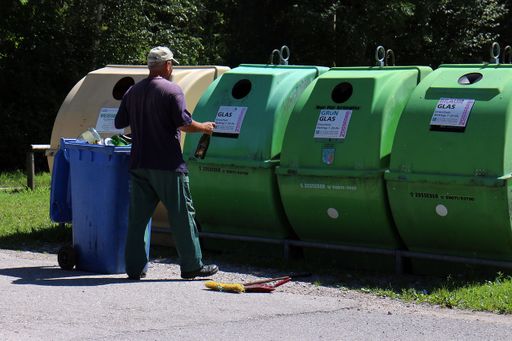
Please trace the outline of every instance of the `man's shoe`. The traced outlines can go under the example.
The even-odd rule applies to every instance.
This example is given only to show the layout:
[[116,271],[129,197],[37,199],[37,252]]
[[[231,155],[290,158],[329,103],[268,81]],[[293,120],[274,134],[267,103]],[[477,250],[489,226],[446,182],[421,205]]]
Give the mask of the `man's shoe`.
[[212,264],[210,265],[203,265],[200,269],[193,271],[182,271],[180,276],[184,279],[192,279],[196,277],[208,277],[217,273],[219,269],[218,269],[217,265]]
[[128,275],[128,279],[133,280],[140,280],[141,278],[145,278],[146,276],[146,272],[142,272],[139,276],[133,275]]

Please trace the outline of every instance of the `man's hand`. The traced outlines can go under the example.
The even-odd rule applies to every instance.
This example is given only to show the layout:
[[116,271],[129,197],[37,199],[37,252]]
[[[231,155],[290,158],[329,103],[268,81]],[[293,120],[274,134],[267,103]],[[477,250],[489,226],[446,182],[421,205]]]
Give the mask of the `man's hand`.
[[203,132],[206,134],[210,135],[212,134],[215,127],[216,126],[215,122],[203,122],[202,124],[203,128]]
[[216,125],[215,122],[203,122],[203,123],[193,120],[192,121],[190,125],[180,127],[179,129],[187,133],[192,133],[201,132],[210,135],[213,133],[213,129],[214,129]]

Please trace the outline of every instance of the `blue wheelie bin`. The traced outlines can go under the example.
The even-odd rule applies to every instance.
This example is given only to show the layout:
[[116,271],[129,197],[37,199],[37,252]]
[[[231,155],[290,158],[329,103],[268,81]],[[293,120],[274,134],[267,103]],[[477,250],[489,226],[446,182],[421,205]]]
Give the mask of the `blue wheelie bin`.
[[[59,264],[64,268],[72,268],[76,264],[76,269],[98,273],[125,273],[125,246],[128,222],[129,196],[129,164],[130,146],[119,147],[90,144],[71,139],[61,139],[61,151],[64,156],[61,161],[54,164],[54,175],[69,176],[69,180],[52,178],[51,210],[69,206],[69,192],[71,200],[71,217],[73,233],[73,243],[72,247],[63,248],[59,253]],[[146,252],[149,257],[151,219],[147,227],[145,236]],[[70,214],[51,212],[51,216],[61,216],[61,221]],[[55,167],[64,169],[69,166],[69,171],[57,171]],[[59,201],[67,204],[58,205]]]

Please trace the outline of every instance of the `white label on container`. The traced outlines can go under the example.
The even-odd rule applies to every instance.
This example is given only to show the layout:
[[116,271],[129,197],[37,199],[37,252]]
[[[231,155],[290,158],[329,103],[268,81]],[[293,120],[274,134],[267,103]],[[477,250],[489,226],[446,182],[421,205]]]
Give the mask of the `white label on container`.
[[348,127],[351,116],[352,110],[321,110],[315,129],[314,138],[342,139],[346,137]]
[[246,107],[225,106],[221,106],[219,109],[215,119],[216,126],[214,130],[215,133],[240,134],[241,126],[243,122],[246,112],[248,108]]
[[115,129],[114,121],[118,111],[118,108],[101,108],[100,111],[95,129],[99,132],[103,132],[120,134],[124,133],[124,129]]
[[467,123],[468,118],[473,105],[475,101],[474,99],[464,99],[444,98],[440,98],[436,106],[435,110],[431,119],[430,125],[439,126],[448,126],[465,128]]

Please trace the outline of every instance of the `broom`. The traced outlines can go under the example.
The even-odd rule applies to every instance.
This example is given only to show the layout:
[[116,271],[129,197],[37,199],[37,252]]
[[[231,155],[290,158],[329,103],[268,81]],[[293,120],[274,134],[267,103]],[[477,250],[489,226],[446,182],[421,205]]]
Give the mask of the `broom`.
[[[204,283],[206,287],[212,290],[217,291],[237,293],[252,292],[272,292],[275,288],[284,284],[288,282],[293,278],[310,276],[312,274],[306,273],[294,275],[277,277],[273,278],[244,283],[224,283],[213,281],[207,281]],[[266,284],[272,282],[277,282],[272,285]]]
[[[261,280],[245,283],[225,283],[213,281],[209,281],[205,282],[205,286],[210,289],[217,291],[230,292],[236,293],[251,292],[269,292],[273,291],[276,287],[281,285],[291,280],[290,276],[282,276],[284,277],[279,277]],[[274,281],[280,281],[273,285],[265,285],[265,283],[269,283]]]

